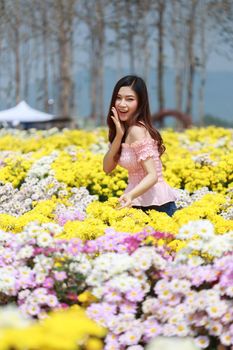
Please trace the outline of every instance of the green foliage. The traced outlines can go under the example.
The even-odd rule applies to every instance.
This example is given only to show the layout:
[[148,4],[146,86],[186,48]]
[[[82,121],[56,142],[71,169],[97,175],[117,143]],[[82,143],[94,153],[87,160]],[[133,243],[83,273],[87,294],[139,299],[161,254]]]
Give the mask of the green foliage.
[[[229,128],[233,128],[233,121],[228,121],[217,117],[215,116],[209,115],[205,115],[204,118],[204,125],[206,126],[213,125],[223,127]],[[233,118],[231,119],[233,120]]]

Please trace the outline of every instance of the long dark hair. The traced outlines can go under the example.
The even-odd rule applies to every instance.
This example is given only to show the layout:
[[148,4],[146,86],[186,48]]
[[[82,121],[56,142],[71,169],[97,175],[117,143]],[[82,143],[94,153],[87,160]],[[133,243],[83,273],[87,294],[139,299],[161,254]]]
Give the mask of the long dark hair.
[[[159,154],[162,155],[166,149],[163,143],[163,140],[159,132],[153,127],[151,117],[148,94],[146,84],[142,78],[134,75],[129,75],[120,79],[116,84],[114,88],[110,105],[107,118],[107,122],[109,129],[109,134],[108,136],[109,142],[113,141],[116,135],[116,130],[115,125],[111,117],[112,113],[111,109],[115,104],[116,99],[119,91],[121,87],[125,86],[129,86],[136,94],[138,99],[138,108],[136,113],[130,121],[130,125],[125,125],[126,131],[121,143],[124,143],[127,133],[127,127],[134,125],[144,126],[148,131],[152,138],[157,141]],[[117,156],[117,160],[119,158],[121,151],[121,147]]]

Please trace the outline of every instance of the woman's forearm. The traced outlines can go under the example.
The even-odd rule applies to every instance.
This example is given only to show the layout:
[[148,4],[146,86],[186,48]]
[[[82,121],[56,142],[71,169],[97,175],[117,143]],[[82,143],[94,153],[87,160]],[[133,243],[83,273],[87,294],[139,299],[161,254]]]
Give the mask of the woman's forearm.
[[120,148],[122,138],[116,136],[113,141],[111,145],[109,150],[104,157],[103,162],[103,169],[105,173],[109,173],[113,170],[114,170],[117,165],[117,163],[114,159]]
[[156,174],[152,174],[150,173],[146,175],[137,186],[136,186],[127,194],[130,194],[132,198],[133,199],[134,199],[143,194],[148,190],[154,185],[157,183],[158,179]]

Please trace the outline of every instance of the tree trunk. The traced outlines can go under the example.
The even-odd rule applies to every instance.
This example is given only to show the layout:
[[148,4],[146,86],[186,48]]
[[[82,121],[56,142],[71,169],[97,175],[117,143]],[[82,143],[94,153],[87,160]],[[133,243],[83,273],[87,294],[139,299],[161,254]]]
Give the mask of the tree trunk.
[[195,69],[194,45],[195,33],[195,21],[196,9],[198,1],[199,0],[192,0],[190,12],[189,22],[188,43],[187,41],[188,49],[188,73],[187,92],[186,114],[192,115],[193,92],[193,88]]
[[90,78],[91,100],[91,118],[93,121],[95,126],[96,124],[97,126],[97,80],[96,61],[94,57],[93,58],[93,53],[94,55],[96,51],[95,46],[96,39],[94,33],[92,33],[90,38],[92,45],[91,44],[92,49],[90,51],[90,60],[91,68],[90,73],[91,71]]
[[150,29],[147,23],[148,14],[150,11],[150,7],[151,5],[149,1],[143,1],[140,5],[141,13],[139,14],[143,20],[140,25],[141,29],[140,33],[141,45],[141,49],[143,53],[143,60],[141,56],[140,58],[140,62],[141,60],[143,66],[142,67],[143,76],[146,83],[147,85],[148,83],[150,71],[150,62],[151,52],[149,40],[150,40]]
[[60,61],[61,82],[60,105],[63,117],[70,117],[70,97],[72,92],[71,65],[71,44],[69,38],[68,32],[65,28],[65,24],[64,22],[65,20],[62,16],[61,24],[59,32],[59,39]]
[[164,22],[165,2],[162,0],[158,1],[158,22],[157,26],[158,30],[158,64],[157,68],[158,76],[158,100],[159,110],[163,109],[164,107],[165,102],[164,97],[164,88],[163,84],[164,74]]
[[[116,40],[115,46],[116,44],[117,66],[117,79],[121,79],[120,78],[122,75],[122,49],[121,44],[122,44],[121,40],[121,36],[119,22],[115,21]],[[119,18],[121,13],[118,1],[117,0],[115,4],[116,14],[116,18]]]
[[135,62],[134,43],[135,29],[134,25],[133,14],[133,3],[130,3],[130,1],[126,1],[125,6],[126,6],[127,20],[127,27],[128,29],[126,34],[127,36],[128,49],[129,57],[129,63],[130,73],[133,74],[135,73]]
[[104,31],[105,27],[104,18],[104,2],[102,1],[98,1],[96,5],[97,7],[98,18],[97,27],[98,48],[97,53],[97,58],[98,56],[97,63],[98,61],[97,68],[97,72],[98,82],[97,80],[98,88],[98,106],[99,124],[101,125],[105,125],[104,108],[104,54]]
[[182,18],[181,10],[182,4],[176,0],[172,0],[172,43],[174,54],[174,59],[175,81],[175,98],[176,108],[178,111],[182,111],[182,95],[183,89],[182,68],[182,56],[181,58],[182,53],[180,29],[180,23],[182,20],[181,16]]
[[19,34],[17,31],[15,34],[16,39],[15,46],[15,97],[16,103],[19,103],[20,101],[20,55],[19,38]]
[[104,1],[98,0],[95,4],[95,15],[90,15],[86,21],[89,28],[91,46],[90,47],[90,71],[91,107],[91,117],[95,125],[105,125],[104,106],[104,58],[105,28],[104,9],[105,5]]
[[71,41],[73,29],[73,22],[75,13],[74,8],[75,0],[60,0],[55,3],[54,8],[55,12],[57,29],[56,35],[58,38],[59,59],[60,59],[59,65],[60,71],[60,94],[59,98],[60,104],[60,110],[63,117],[67,118],[71,117],[71,106],[72,94],[73,82],[71,73],[72,71],[72,41]]
[[70,71],[70,60],[71,58],[70,45],[69,41],[65,40],[61,40],[60,43],[60,53],[61,61],[60,59],[61,80],[61,106],[62,116],[65,117],[70,117],[70,97],[72,86],[71,76]]
[[200,62],[200,77],[199,98],[199,125],[202,126],[204,125],[205,105],[204,102],[204,97],[206,81],[206,62],[207,58],[206,49],[205,26],[205,18],[206,10],[205,3],[201,3],[201,11],[200,32],[201,37],[200,44],[201,51]]
[[43,44],[42,42],[43,48],[43,73],[44,77],[43,81],[44,101],[44,108],[47,113],[49,110],[48,99],[49,101],[48,82],[48,31],[47,14],[45,4],[43,4],[43,28],[42,32]]
[[58,85],[58,75],[57,71],[58,67],[57,56],[55,52],[56,52],[56,42],[53,42],[52,46],[52,50],[49,63],[51,68],[51,79],[52,83],[51,94],[53,100],[53,104],[50,105],[50,109],[49,112],[53,114],[57,110],[59,106],[57,99],[55,98],[57,94],[57,90],[56,88]]
[[23,84],[24,82],[23,91],[24,98],[27,102],[28,101],[29,93],[29,82],[30,78],[31,62],[31,57],[30,42],[29,44],[28,42],[24,44],[23,52],[24,56],[23,63],[24,61],[23,72]]

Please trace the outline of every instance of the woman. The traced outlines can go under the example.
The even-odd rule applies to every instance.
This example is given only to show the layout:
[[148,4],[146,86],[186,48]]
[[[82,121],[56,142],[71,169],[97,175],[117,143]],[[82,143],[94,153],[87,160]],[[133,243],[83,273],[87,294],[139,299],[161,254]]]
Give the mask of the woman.
[[108,114],[107,121],[109,129],[109,135],[110,147],[103,160],[103,168],[106,173],[110,173],[118,164],[128,170],[128,185],[124,193],[119,199],[122,208],[127,207],[139,208],[146,212],[148,210],[154,209],[161,212],[166,212],[171,217],[176,210],[175,202],[176,198],[175,192],[164,180],[162,174],[162,164],[160,158],[166,149],[160,134],[152,125],[147,88],[142,78],[132,75],[124,77],[118,81],[113,91],[112,97]]

